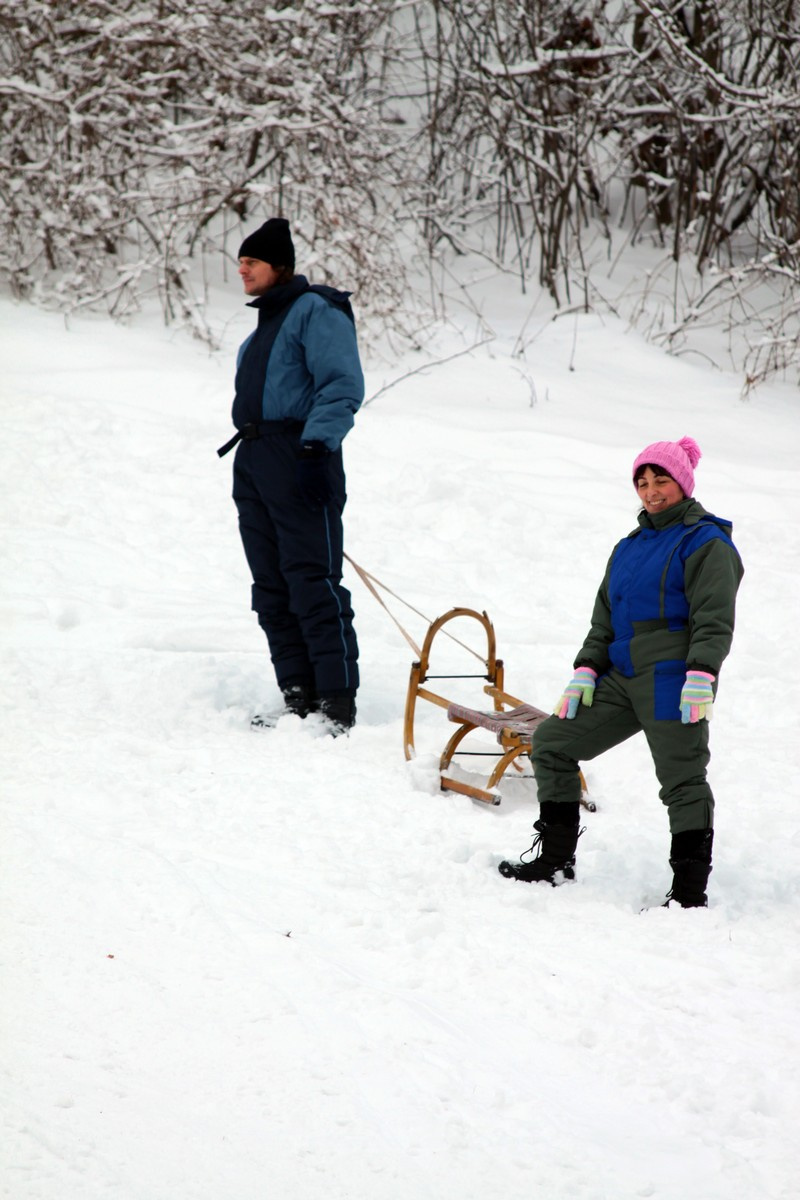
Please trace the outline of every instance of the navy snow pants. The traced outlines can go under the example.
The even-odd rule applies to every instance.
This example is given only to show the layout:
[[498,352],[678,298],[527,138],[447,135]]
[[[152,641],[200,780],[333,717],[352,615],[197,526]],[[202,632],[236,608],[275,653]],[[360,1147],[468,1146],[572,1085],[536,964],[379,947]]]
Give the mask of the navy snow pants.
[[252,606],[267,637],[278,684],[282,688],[299,682],[314,686],[318,695],[356,692],[358,685],[358,650],[349,591],[341,585],[343,550],[342,512],[345,504],[345,481],[341,449],[327,459],[334,496],[324,508],[311,509],[300,497],[294,480],[300,431],[268,433],[255,440],[243,440],[237,448],[233,474],[233,497],[238,510],[241,538],[253,579]]

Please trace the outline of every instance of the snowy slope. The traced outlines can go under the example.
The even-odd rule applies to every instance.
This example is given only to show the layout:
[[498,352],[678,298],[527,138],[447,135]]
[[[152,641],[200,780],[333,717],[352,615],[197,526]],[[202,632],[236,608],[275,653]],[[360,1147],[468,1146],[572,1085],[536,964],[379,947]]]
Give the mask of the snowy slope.
[[[420,373],[420,355],[389,363],[367,344],[368,395],[405,376],[364,408],[347,443],[346,547],[354,559],[430,618],[457,604],[486,609],[495,623],[509,690],[547,708],[567,679],[610,548],[636,523],[629,464],[647,442],[691,434],[704,449],[696,494],[708,508],[731,519],[746,567],[734,651],[725,668],[711,737],[718,837],[709,911],[651,910],[669,887],[667,824],[641,738],[588,766],[597,813],[586,817],[576,886],[557,890],[505,882],[495,864],[527,847],[536,807],[532,780],[512,780],[494,809],[437,790],[436,758],[447,729],[432,707],[422,717],[416,761],[403,762],[401,717],[412,650],[351,570],[363,677],[357,729],[337,741],[288,717],[271,733],[250,732],[250,715],[278,697],[255,618],[230,495],[230,462],[214,452],[228,436],[233,350],[251,323],[234,288],[217,302],[226,348],[215,355],[146,319],[128,330],[89,317],[72,322],[2,300],[2,577],[2,1195],[10,1200],[596,1200],[789,1200],[797,1195],[799,883],[797,702],[787,670],[796,646],[800,484],[797,391],[778,384],[742,403],[734,377],[666,357],[616,322],[587,316],[539,326],[523,363],[510,355],[526,316],[523,302],[498,293],[495,341]],[[430,357],[445,359],[469,344],[453,329],[431,343]],[[426,623],[387,597],[417,641]]]

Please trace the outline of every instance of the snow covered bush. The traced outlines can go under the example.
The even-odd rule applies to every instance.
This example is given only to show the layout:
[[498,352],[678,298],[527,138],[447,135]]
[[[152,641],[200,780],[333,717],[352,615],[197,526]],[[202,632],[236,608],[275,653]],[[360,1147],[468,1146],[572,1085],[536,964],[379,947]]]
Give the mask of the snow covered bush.
[[3,96],[0,267],[20,296],[52,297],[71,306],[105,301],[113,314],[128,312],[148,289],[157,288],[167,317],[182,316],[202,330],[202,307],[190,284],[190,260],[213,247],[218,252],[231,225],[238,245],[243,221],[253,225],[278,212],[290,216],[318,275],[352,287],[379,312],[395,307],[401,286],[396,262],[385,273],[380,266],[391,259],[392,206],[383,171],[392,128],[384,124],[367,68],[372,42],[392,4],[377,0],[339,7],[320,0],[273,8],[255,0],[173,0],[155,5],[139,0],[0,0],[0,92]]
[[626,87],[615,96],[612,137],[616,140],[631,213],[642,195],[645,204],[631,221],[636,235],[654,230],[676,264],[690,262],[696,269],[695,280],[676,267],[675,299],[663,339],[673,348],[686,344],[694,327],[715,325],[729,336],[732,361],[744,371],[746,389],[772,372],[783,372],[800,357],[800,311],[797,296],[800,279],[800,176],[796,166],[800,153],[800,10],[779,0],[695,0],[691,3],[635,0],[625,8],[632,19],[632,65]]
[[552,0],[540,0],[522,5],[511,0],[440,0],[419,7],[418,37],[427,72],[421,107],[424,154],[414,200],[431,251],[446,243],[460,251],[475,250],[512,267],[524,283],[538,258],[538,280],[557,301],[570,290],[569,262],[580,255],[581,225],[602,210],[596,162],[604,95],[619,48],[602,44],[590,6],[565,6]]
[[238,0],[0,0],[0,272],[18,295],[67,306],[104,305],[116,316],[132,311],[148,293],[158,293],[167,319],[183,319],[204,336],[204,270],[218,279],[224,255],[232,260],[243,234],[271,214],[292,219],[301,264],[318,279],[354,289],[361,310],[389,328],[414,333],[414,298],[406,284],[408,265],[432,268],[453,255],[478,254],[526,285],[533,278],[558,307],[603,303],[603,270],[615,257],[614,228],[626,245],[658,249],[673,266],[674,286],[654,317],[652,254],[630,294],[671,348],[679,348],[697,322],[717,321],[730,329],[732,358],[752,382],[800,358],[797,304],[800,214],[800,10],[784,0],[524,0],[299,0]]

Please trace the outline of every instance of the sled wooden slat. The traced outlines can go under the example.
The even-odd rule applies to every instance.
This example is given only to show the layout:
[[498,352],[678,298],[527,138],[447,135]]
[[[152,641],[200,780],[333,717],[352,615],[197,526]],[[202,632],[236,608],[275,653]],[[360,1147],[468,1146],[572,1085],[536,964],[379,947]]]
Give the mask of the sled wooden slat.
[[[422,699],[447,710],[448,720],[457,726],[447,741],[440,757],[439,769],[442,789],[459,793],[486,804],[497,805],[502,801],[497,787],[509,767],[522,770],[516,759],[529,754],[535,728],[550,715],[504,691],[504,664],[497,656],[494,629],[486,613],[464,608],[454,608],[431,623],[422,646],[420,659],[412,664],[404,716],[404,748],[407,761],[415,756],[414,726],[417,700]],[[486,639],[485,674],[477,677],[486,681],[482,690],[493,702],[493,709],[488,711],[456,703],[424,687],[429,675],[431,647],[437,634],[449,621],[464,617],[474,619],[482,626]],[[459,750],[467,735],[479,729],[493,733],[499,748],[496,753],[485,752],[497,760],[484,785],[470,784],[447,773],[455,756],[460,753],[481,756],[481,752]],[[582,805],[593,812],[595,805],[588,800],[585,781],[581,773]],[[453,675],[448,678],[463,679],[465,675]],[[437,680],[449,676],[437,675]]]

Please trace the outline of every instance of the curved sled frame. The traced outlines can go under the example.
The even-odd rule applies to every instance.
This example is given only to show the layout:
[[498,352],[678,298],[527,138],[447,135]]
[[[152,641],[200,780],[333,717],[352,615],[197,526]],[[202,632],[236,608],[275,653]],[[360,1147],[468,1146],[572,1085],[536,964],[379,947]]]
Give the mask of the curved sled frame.
[[[432,622],[424,639],[420,659],[412,664],[406,700],[404,720],[404,749],[406,761],[415,757],[414,727],[417,699],[421,698],[447,711],[448,718],[459,726],[448,740],[440,757],[439,769],[442,789],[460,793],[487,804],[499,805],[501,798],[497,790],[499,782],[510,766],[519,771],[518,757],[529,754],[534,728],[549,715],[504,691],[504,663],[497,658],[494,628],[486,613],[457,606]],[[463,617],[474,619],[482,627],[486,639],[485,672],[479,675],[453,675],[431,676],[429,672],[432,646],[436,636],[449,621]],[[475,786],[453,778],[446,773],[463,740],[477,728],[488,728],[495,732],[501,751],[484,787]],[[494,710],[490,713],[463,708],[425,686],[429,678],[472,678],[485,680],[483,691],[492,698]],[[581,772],[582,805],[591,811],[595,810],[594,804],[588,800],[585,780]],[[524,723],[516,719],[518,709],[524,710]],[[501,717],[508,714],[510,724],[504,725]]]

